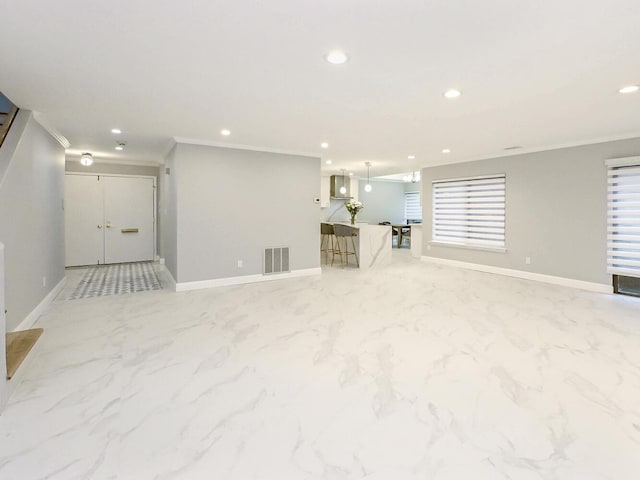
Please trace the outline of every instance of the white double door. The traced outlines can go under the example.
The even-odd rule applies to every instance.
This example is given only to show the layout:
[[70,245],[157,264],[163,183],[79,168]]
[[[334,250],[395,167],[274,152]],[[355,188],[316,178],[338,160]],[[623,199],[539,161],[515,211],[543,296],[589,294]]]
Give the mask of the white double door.
[[119,263],[150,260],[154,259],[155,227],[155,179],[147,177],[135,177],[74,174],[68,173],[65,177],[65,202],[66,266],[74,266]]

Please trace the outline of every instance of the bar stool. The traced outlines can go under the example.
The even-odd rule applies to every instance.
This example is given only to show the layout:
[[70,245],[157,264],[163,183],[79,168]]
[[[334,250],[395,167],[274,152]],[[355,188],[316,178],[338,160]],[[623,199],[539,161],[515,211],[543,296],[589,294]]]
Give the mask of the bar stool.
[[[358,237],[359,229],[351,226],[339,224],[334,224],[334,233],[337,239],[338,245],[338,253],[341,259],[343,266],[345,262],[343,256],[346,257],[346,263],[349,264],[349,255],[355,256],[357,266],[359,267],[359,261],[356,249],[355,241],[354,237]],[[351,238],[352,251],[349,251],[348,246],[348,238]],[[340,247],[340,238],[343,238],[343,248]],[[333,264],[333,256],[332,258],[332,266]]]
[[326,254],[326,263],[328,263],[328,255],[334,253],[337,248],[337,239],[334,233],[334,225],[326,223],[321,223],[321,240],[320,249],[321,257],[323,252],[327,253]]

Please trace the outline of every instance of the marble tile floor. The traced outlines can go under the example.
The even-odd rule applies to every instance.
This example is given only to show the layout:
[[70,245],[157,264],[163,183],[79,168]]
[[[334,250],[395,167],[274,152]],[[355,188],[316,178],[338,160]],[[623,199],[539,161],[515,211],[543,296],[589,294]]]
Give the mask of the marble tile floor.
[[35,325],[45,328],[42,344],[0,419],[0,480],[62,479],[368,480],[624,480],[638,478],[640,467],[640,300],[601,294],[424,263],[400,252],[388,268],[367,270],[326,268],[321,276],[179,293],[159,291],[55,302]]

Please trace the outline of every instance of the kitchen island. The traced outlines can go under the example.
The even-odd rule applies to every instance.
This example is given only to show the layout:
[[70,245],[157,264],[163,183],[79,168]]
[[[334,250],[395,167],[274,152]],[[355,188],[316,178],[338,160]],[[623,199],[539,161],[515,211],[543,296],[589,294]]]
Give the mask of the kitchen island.
[[[358,256],[360,269],[365,269],[390,264],[392,251],[392,229],[386,225],[372,225],[364,223],[356,223],[355,228],[358,228],[358,235],[353,238],[356,248],[356,252]],[[350,251],[352,248],[351,239],[347,237],[347,245]],[[355,259],[350,255],[349,264],[355,266]],[[339,258],[336,254],[334,261],[334,266],[340,262]],[[343,241],[341,238],[340,243],[340,248],[343,248]],[[349,225],[347,222],[343,224]]]

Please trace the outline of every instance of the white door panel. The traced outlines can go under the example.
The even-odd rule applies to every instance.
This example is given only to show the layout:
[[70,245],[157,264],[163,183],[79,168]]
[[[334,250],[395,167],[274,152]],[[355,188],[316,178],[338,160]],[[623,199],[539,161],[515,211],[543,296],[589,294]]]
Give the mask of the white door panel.
[[103,241],[103,197],[97,176],[71,175],[65,175],[65,240],[66,266],[93,265],[104,262]]
[[148,260],[153,260],[154,254],[154,181],[150,178],[110,177],[105,176],[100,178],[104,183],[105,255],[105,263],[118,263]]
[[155,230],[155,197],[154,178],[124,177],[66,174],[65,202],[66,266],[75,266],[153,260],[154,256]]

